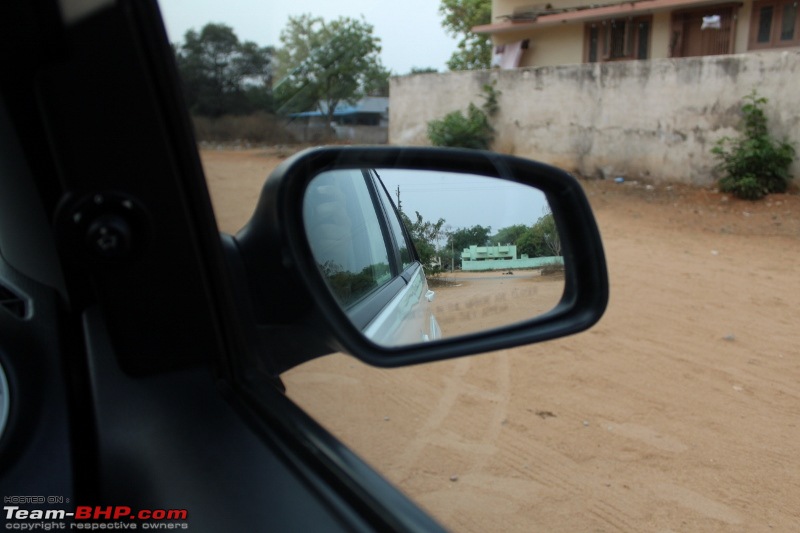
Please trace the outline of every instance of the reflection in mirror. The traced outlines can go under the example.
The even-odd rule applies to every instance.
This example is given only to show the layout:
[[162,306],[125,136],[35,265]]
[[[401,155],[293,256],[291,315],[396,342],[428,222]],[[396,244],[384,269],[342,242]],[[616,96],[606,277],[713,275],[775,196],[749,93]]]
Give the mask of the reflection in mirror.
[[304,200],[304,221],[310,245],[322,273],[340,304],[347,308],[374,290],[388,282],[392,277],[389,262],[389,250],[382,231],[378,213],[373,207],[373,202],[364,174],[360,171],[341,170],[328,172],[317,177],[307,191]]
[[472,333],[530,320],[552,309],[560,301],[564,288],[564,266],[558,231],[545,196],[536,188],[496,178],[463,174],[401,169],[340,169],[321,173],[310,182],[304,197],[303,218],[308,241],[321,275],[351,321],[372,341],[383,346],[401,346]]

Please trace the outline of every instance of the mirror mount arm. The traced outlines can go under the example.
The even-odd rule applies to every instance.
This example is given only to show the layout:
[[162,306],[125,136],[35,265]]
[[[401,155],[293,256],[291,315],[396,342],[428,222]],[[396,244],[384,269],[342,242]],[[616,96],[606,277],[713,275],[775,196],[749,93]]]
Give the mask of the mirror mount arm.
[[[286,283],[293,276],[285,267],[268,260],[276,254],[263,254],[247,253],[248,246],[252,245],[253,240],[223,234],[222,239],[225,255],[231,274],[235,299],[238,303],[239,315],[250,352],[247,356],[260,368],[274,378],[278,378],[283,372],[310,360],[342,349],[331,333],[325,333],[328,329],[319,309],[314,305],[306,288],[302,284]],[[254,275],[253,269],[270,275]]]

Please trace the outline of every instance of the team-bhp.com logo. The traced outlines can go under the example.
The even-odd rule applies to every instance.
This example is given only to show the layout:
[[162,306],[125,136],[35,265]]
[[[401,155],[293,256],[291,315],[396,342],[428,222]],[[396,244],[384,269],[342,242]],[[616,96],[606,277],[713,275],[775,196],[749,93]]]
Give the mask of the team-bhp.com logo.
[[89,530],[109,530],[144,529],[167,530],[188,529],[188,511],[184,509],[143,509],[135,510],[128,506],[76,506],[72,512],[62,509],[32,509],[20,507],[24,504],[44,504],[45,500],[20,502],[14,497],[5,497],[3,511],[5,519],[5,529],[25,531],[45,531],[70,529]]

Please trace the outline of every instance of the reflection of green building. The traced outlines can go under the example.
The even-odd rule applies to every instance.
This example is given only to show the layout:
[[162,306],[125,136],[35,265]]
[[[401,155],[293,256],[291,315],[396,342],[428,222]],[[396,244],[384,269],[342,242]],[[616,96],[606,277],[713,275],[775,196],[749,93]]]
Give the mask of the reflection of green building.
[[482,246],[471,245],[468,249],[464,249],[462,253],[462,261],[476,261],[499,260],[512,260],[516,259],[516,245]]
[[517,245],[480,246],[472,245],[468,248],[464,249],[461,255],[462,263],[462,270],[469,271],[492,270],[507,270],[515,268],[537,268],[555,263],[563,264],[562,256],[540,257],[529,258],[526,253],[517,259]]

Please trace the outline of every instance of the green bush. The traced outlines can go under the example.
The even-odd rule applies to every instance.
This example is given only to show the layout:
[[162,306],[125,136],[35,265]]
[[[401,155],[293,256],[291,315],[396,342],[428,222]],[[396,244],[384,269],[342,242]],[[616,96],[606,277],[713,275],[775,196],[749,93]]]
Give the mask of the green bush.
[[739,138],[722,137],[711,151],[720,161],[716,168],[724,174],[719,181],[719,186],[722,191],[731,193],[740,198],[752,200],[757,200],[771,193],[785,192],[791,177],[788,170],[795,156],[795,149],[788,141],[776,141],[768,132],[766,116],[762,107],[768,102],[766,98],[758,97],[755,90],[744,98],[745,102],[741,109],[743,114],[744,130]]
[[493,85],[488,84],[483,87],[484,95],[484,105],[480,108],[471,102],[465,115],[461,110],[453,112],[438,120],[428,122],[428,136],[431,142],[435,146],[468,148],[473,149],[489,149],[494,138],[495,131],[490,122],[490,118],[498,111],[498,98],[499,92],[495,90]]
[[433,146],[456,147],[479,149],[489,149],[494,136],[494,132],[490,125],[486,116],[476,105],[470,104],[466,116],[460,110],[447,114],[443,119],[431,121],[428,125],[428,136]]

